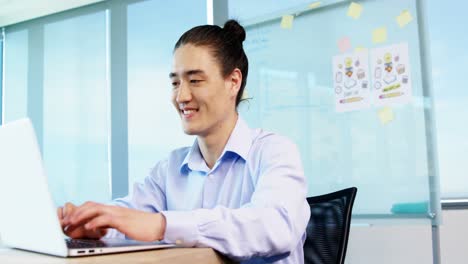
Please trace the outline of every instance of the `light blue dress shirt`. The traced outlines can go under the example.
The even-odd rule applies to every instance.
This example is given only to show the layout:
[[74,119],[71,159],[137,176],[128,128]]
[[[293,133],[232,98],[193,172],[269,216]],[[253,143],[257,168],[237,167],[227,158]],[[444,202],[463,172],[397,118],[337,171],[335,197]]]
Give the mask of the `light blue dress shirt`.
[[[167,159],[157,163],[143,183],[135,184],[133,194],[124,198],[114,200],[116,205],[152,212],[160,212],[164,214],[167,224],[164,240],[171,243],[182,243],[187,246],[210,247],[233,259],[247,263],[303,263],[303,244],[305,240],[305,230],[310,214],[310,210],[306,200],[307,186],[299,153],[297,147],[287,138],[259,129],[250,129],[240,116],[222,154],[212,169],[207,166],[201,154],[196,139],[192,147],[181,148],[171,152]],[[118,232],[112,230],[106,237],[119,236]]]

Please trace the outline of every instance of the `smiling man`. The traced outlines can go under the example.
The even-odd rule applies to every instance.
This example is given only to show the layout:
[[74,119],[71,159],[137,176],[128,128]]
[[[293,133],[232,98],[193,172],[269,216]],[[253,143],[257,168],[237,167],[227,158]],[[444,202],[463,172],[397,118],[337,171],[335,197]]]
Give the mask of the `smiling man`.
[[210,25],[195,27],[183,34],[175,45],[172,69],[169,75],[173,91],[172,102],[180,116],[184,133],[197,136],[193,146],[174,150],[168,158],[157,163],[143,183],[136,184],[132,195],[113,201],[113,205],[106,205],[89,202],[79,206],[68,203],[57,211],[65,233],[72,238],[94,238],[122,236],[144,241],[163,240],[188,246],[213,248],[227,256],[244,263],[303,263],[303,245],[305,238],[305,230],[310,213],[306,198],[306,183],[297,147],[286,138],[260,129],[250,129],[236,111],[245,87],[248,70],[248,61],[241,44],[245,39],[245,31],[236,21],[230,20],[222,28]]

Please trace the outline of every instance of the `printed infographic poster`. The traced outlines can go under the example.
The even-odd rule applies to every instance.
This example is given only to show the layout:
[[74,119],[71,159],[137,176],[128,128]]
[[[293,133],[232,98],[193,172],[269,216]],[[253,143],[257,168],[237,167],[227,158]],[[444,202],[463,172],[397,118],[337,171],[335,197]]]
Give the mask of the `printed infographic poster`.
[[412,94],[411,79],[408,48],[407,43],[401,43],[378,48],[371,49],[370,56],[371,61],[372,87],[372,92],[373,104],[377,106],[385,106],[398,105],[407,103],[411,100]]
[[357,52],[333,56],[333,79],[335,99],[336,112],[347,112],[366,108],[370,107],[371,101],[368,60],[368,53],[367,49]]

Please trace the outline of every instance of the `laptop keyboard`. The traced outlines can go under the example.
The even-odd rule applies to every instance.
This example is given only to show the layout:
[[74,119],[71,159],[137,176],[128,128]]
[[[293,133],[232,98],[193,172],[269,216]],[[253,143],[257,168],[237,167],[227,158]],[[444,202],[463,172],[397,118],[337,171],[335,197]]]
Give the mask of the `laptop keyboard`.
[[102,242],[104,241],[97,240],[93,240],[77,239],[66,239],[67,247],[70,248],[76,249],[85,248],[107,247],[106,243]]
[[65,239],[68,248],[72,249],[91,248],[103,248],[116,247],[137,246],[160,245],[166,245],[166,243],[160,241],[150,242],[144,242],[132,240],[120,239],[107,239],[103,240],[81,239]]

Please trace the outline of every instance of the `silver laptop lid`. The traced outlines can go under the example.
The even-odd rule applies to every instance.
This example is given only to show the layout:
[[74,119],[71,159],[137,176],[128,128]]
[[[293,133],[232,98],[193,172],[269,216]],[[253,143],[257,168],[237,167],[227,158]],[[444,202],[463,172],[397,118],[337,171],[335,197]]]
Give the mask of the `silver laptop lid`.
[[56,210],[48,190],[47,180],[42,162],[41,156],[32,124],[29,119],[23,119],[0,126],[0,209],[1,213],[0,222],[0,238],[5,245],[18,248],[66,257],[67,251],[63,234],[56,214]]

